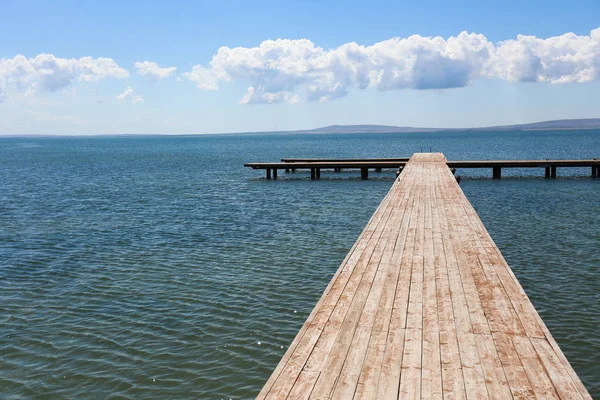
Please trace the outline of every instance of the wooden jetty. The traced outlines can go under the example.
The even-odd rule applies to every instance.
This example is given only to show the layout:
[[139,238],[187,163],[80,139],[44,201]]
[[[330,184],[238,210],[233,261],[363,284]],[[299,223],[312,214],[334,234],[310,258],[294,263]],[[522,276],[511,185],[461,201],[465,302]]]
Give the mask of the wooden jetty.
[[[396,169],[400,171],[408,162],[407,158],[352,159],[294,159],[288,158],[278,162],[257,162],[244,164],[244,166],[254,169],[266,170],[266,179],[277,179],[279,169],[288,172],[300,169],[309,169],[311,173],[311,179],[320,179],[321,170],[333,170],[338,172],[342,169],[360,169],[362,179],[368,179],[369,170]],[[500,179],[503,168],[544,168],[546,178],[557,178],[557,168],[572,168],[591,167],[591,177],[600,177],[600,160],[592,159],[590,160],[496,160],[460,161],[447,160],[446,165],[451,168],[484,168],[493,170],[493,178]]]
[[259,399],[592,399],[536,311],[473,208],[461,190],[442,153],[423,153],[412,156],[333,277],[321,298],[260,393]]

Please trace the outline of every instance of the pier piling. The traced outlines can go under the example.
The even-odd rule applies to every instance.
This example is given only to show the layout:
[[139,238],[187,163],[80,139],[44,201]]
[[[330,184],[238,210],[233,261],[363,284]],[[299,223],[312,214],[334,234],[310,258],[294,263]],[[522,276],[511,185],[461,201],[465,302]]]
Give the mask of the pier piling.
[[493,167],[493,179],[501,179],[501,167],[497,166]]
[[361,179],[363,180],[367,180],[368,178],[368,168],[363,167],[362,169],[361,167]]

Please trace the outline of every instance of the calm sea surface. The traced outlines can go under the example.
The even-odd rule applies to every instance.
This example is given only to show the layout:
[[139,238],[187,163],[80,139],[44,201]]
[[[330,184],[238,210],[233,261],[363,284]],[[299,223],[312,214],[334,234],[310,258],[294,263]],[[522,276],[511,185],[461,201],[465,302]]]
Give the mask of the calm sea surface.
[[[450,159],[600,158],[600,131],[291,136],[156,137],[0,139],[0,399],[118,398],[197,399],[250,398],[257,394],[312,309],[329,280],[393,182],[393,173],[371,174],[374,179],[362,182],[357,171],[339,174],[323,173],[321,181],[310,181],[306,173],[282,174],[279,181],[266,181],[262,172],[244,169],[244,161],[276,161],[282,157],[405,157],[422,150],[441,151]],[[590,179],[588,169],[558,169],[558,180],[544,180],[542,170],[504,170],[502,180],[493,181],[488,170],[459,170],[462,187],[569,360],[594,397],[600,397],[600,179]]]

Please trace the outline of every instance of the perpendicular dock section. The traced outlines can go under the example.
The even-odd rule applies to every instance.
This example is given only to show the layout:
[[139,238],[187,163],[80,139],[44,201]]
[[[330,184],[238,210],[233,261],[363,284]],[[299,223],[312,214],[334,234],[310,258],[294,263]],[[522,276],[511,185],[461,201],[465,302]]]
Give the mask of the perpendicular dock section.
[[335,274],[308,318],[260,393],[257,399],[592,399],[553,338],[460,187],[442,153],[420,153],[410,159]]
[[[266,179],[271,179],[271,175],[276,179],[278,170],[284,170],[289,173],[299,170],[311,170],[311,179],[316,180],[320,179],[322,170],[331,170],[339,173],[342,169],[353,170],[359,170],[361,179],[368,179],[370,170],[381,173],[383,169],[401,170],[409,160],[405,158],[346,159],[314,159],[302,158],[294,159],[288,158],[278,162],[263,162],[247,163],[243,165],[253,169],[266,170]],[[535,168],[544,169],[546,178],[557,178],[557,168],[591,168],[591,177],[600,177],[600,160],[591,159],[589,160],[470,160],[466,161],[454,160],[446,160],[446,165],[453,170],[460,169],[491,169],[493,179],[501,179],[503,170],[509,168]]]

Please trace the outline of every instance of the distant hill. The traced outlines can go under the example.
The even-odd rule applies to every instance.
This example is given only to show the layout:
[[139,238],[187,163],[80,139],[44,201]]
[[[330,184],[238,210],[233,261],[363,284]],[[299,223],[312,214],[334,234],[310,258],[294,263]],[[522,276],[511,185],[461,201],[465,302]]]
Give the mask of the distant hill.
[[478,131],[482,132],[487,131],[530,130],[558,130],[587,129],[600,129],[600,118],[593,118],[591,119],[570,119],[546,121],[533,123],[512,125],[496,126],[472,128],[437,128],[415,127],[385,126],[387,125],[333,125],[325,127],[308,130],[288,131],[284,133],[294,134],[301,133],[319,134],[352,133],[396,133],[419,132],[456,131]]

